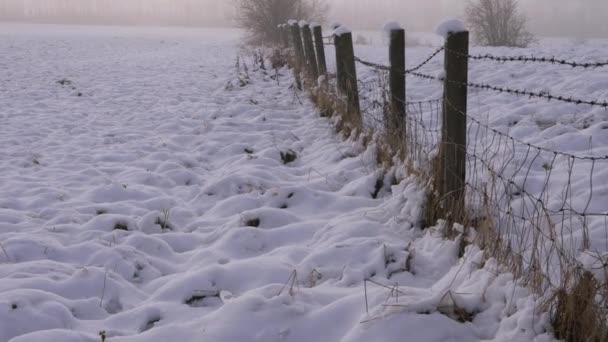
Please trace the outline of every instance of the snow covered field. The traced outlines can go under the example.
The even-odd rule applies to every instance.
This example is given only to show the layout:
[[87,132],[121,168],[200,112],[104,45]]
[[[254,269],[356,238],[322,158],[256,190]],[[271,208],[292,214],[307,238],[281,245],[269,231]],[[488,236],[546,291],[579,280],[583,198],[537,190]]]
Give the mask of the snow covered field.
[[[411,178],[393,186],[389,174],[378,192],[376,186],[383,173],[375,167],[375,150],[337,136],[330,120],[320,118],[302,94],[303,106],[293,97],[291,71],[282,69],[278,81],[246,61],[249,71],[249,84],[241,84],[235,66],[239,33],[234,31],[134,28],[101,28],[0,24],[0,169],[0,342],[97,341],[123,341],[329,341],[551,341],[548,320],[525,289],[515,286],[510,275],[500,273],[494,260],[484,260],[480,251],[471,246],[460,259],[458,241],[444,241],[438,227],[422,231],[418,225],[424,193]],[[431,85],[422,84],[411,96],[432,96]],[[589,91],[602,92],[598,83],[581,78]],[[423,57],[429,49],[413,49]],[[526,114],[513,110],[511,116]]]

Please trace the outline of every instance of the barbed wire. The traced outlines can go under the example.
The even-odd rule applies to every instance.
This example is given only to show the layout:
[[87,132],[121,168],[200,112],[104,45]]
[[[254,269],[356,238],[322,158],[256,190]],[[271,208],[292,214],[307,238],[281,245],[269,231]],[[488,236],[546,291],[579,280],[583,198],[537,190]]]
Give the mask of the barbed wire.
[[427,64],[432,60],[441,52],[445,50],[445,46],[441,46],[426,59],[415,67],[408,69],[405,70],[405,74],[407,74],[418,71],[420,69]]
[[[404,70],[397,70],[397,72],[401,72],[405,74],[409,74],[415,72],[420,69],[426,65],[431,61],[441,52],[446,48],[441,46],[424,60],[420,63],[414,67]],[[356,56],[355,57],[355,61],[359,63],[378,70],[390,71],[394,69],[390,66],[384,65],[364,60]]]
[[545,99],[551,101],[553,100],[571,104],[596,106],[608,109],[608,101],[605,100],[601,101],[579,99],[572,97],[568,97],[560,95],[554,95],[547,92],[539,92],[503,87],[482,83],[473,83],[471,82],[463,83],[451,80],[447,80],[448,83],[451,83],[478,89],[490,90],[501,93],[506,93],[521,96],[527,96],[531,98],[536,98]]
[[[467,117],[466,134],[467,140],[455,147],[465,151],[462,155],[467,166],[465,174],[453,175],[462,179],[463,195],[466,201],[466,219],[471,226],[479,227],[478,234],[493,234],[482,240],[489,253],[511,265],[514,276],[528,282],[536,289],[561,286],[560,279],[574,270],[584,272],[590,268],[578,261],[580,251],[591,251],[599,243],[594,240],[602,226],[608,233],[608,213],[602,203],[608,198],[602,181],[608,156],[593,156],[591,151],[577,155],[535,145],[513,137],[509,129],[495,128],[484,120],[454,106],[448,99],[412,100],[396,99],[404,106],[397,106],[390,90],[389,70],[395,71],[390,66],[374,63],[355,57],[356,61],[377,70],[377,80],[371,77],[358,82],[361,105],[361,115],[353,118],[345,114],[344,120],[362,120],[363,127],[374,133],[380,144],[387,148],[386,155],[405,159],[413,175],[423,177],[434,174],[440,169],[444,177],[449,177],[457,171],[442,165],[442,147],[456,144],[443,139],[446,133],[443,118],[444,108],[455,109],[456,115]],[[466,87],[575,104],[597,106],[608,110],[608,102],[599,100],[595,101],[551,94],[545,91],[532,91],[472,82],[447,81],[451,84]],[[584,68],[602,67],[608,63],[581,63],[546,57],[467,55],[471,60],[487,60],[499,62],[546,63]],[[440,48],[418,65],[402,72],[413,77],[445,82],[445,76],[418,72],[442,51],[453,52]],[[598,251],[599,269],[605,268],[608,263],[602,259]],[[336,95],[341,103],[346,101],[344,97]],[[608,295],[602,293],[602,300],[607,301]],[[345,74],[352,79],[357,77]]]
[[[465,82],[465,83],[452,80],[447,80],[447,82],[458,85],[476,89],[489,90],[501,93],[505,93],[518,96],[526,96],[532,98],[536,98],[545,99],[549,101],[558,101],[578,105],[587,105],[601,107],[608,110],[608,101],[604,100],[589,100],[579,99],[572,97],[568,97],[560,95],[554,95],[547,92],[540,92],[530,91],[523,89],[516,89],[498,86],[482,83]],[[444,78],[442,78],[426,74],[418,73],[409,73],[413,76],[424,79],[444,81]]]
[[528,143],[513,137],[496,129],[491,127],[488,125],[483,123],[472,116],[465,113],[450,102],[447,98],[441,99],[453,110],[458,114],[464,117],[485,129],[489,130],[494,133],[518,143],[519,144],[546,152],[551,154],[564,156],[565,157],[582,160],[596,161],[603,160],[608,160],[608,156],[592,157],[594,156],[579,156],[569,153],[558,151]]
[[569,66],[575,68],[598,68],[608,66],[608,61],[602,62],[585,62],[585,63],[560,59],[554,57],[550,57],[542,56],[544,57],[528,56],[497,56],[490,54],[482,54],[476,55],[466,54],[454,50],[446,49],[446,51],[459,56],[465,56],[470,59],[475,60],[489,60],[503,63],[508,62],[537,63],[544,63]]

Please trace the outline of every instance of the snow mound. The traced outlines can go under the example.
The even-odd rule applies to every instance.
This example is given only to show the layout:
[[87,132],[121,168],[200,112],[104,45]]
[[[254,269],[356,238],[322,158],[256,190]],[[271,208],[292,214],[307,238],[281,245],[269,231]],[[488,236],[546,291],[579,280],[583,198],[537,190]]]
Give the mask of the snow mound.
[[336,30],[338,28],[342,26],[342,24],[338,22],[333,22],[330,26],[332,30]]
[[388,33],[395,30],[399,30],[403,29],[401,25],[396,21],[389,21],[391,22],[387,22],[383,27],[383,30]]
[[455,33],[467,31],[464,22],[459,19],[454,18],[450,18],[443,21],[436,27],[435,32],[438,35],[447,38],[450,33]]
[[348,27],[344,26],[340,26],[333,31],[333,35],[340,37],[341,36],[345,34],[348,34],[352,32]]

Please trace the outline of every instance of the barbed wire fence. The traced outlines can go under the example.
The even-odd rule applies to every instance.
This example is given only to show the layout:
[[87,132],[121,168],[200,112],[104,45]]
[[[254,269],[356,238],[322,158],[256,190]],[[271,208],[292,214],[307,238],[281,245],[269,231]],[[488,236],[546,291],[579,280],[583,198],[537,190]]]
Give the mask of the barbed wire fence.
[[[534,63],[588,69],[608,67],[608,62],[578,62],[553,57],[476,55],[469,53],[468,32],[453,33],[447,37],[445,46],[439,47],[417,65],[407,68],[370,62],[352,54],[352,61],[340,60],[350,55],[340,54],[340,40],[351,34],[345,30],[332,36],[336,50],[336,88],[326,74],[324,86],[339,89],[333,94],[342,105],[333,109],[343,117],[352,117],[353,113],[343,113],[348,108],[357,108],[362,129],[379,137],[379,143],[387,146],[389,157],[399,156],[414,174],[425,176],[431,192],[427,224],[443,218],[449,225],[460,223],[466,228],[464,233],[447,229],[453,234],[462,235],[463,240],[480,245],[489,257],[495,258],[527,286],[544,299],[552,312],[558,337],[568,340],[602,341],[608,339],[608,189],[604,183],[608,173],[608,156],[579,155],[532,144],[512,136],[469,114],[467,106],[468,89],[500,93],[522,97],[608,109],[608,101],[473,82],[468,81],[468,63],[476,61],[503,63]],[[445,96],[436,99],[406,100],[404,82],[402,94],[398,80],[406,76],[442,82]],[[445,62],[445,75],[435,75],[421,71],[443,51]],[[343,65],[357,63],[373,70],[373,79],[360,80]],[[354,98],[347,91],[357,91],[359,104],[355,107],[347,105]],[[340,87],[340,79],[354,81],[350,87]],[[391,62],[406,56],[392,56],[394,48],[390,48]],[[396,125],[396,119],[405,124]]]

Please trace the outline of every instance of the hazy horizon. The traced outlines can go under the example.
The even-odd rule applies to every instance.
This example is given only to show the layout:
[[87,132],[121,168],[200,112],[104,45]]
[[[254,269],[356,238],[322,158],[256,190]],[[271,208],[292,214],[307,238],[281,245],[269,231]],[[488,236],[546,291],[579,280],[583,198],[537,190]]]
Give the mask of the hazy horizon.
[[[0,0],[0,20],[9,21],[25,21],[55,23],[87,24],[162,25],[204,26],[234,27],[235,8],[232,0]],[[462,17],[465,1],[439,0],[328,0],[330,10],[327,16],[329,22],[337,21],[356,29],[378,29],[387,21],[396,20],[402,23],[408,30],[419,31],[430,31],[437,22],[446,17]],[[520,0],[522,10],[529,19],[529,26],[536,33],[541,35],[579,37],[608,37],[608,24],[603,17],[608,11],[608,1],[598,0]]]

